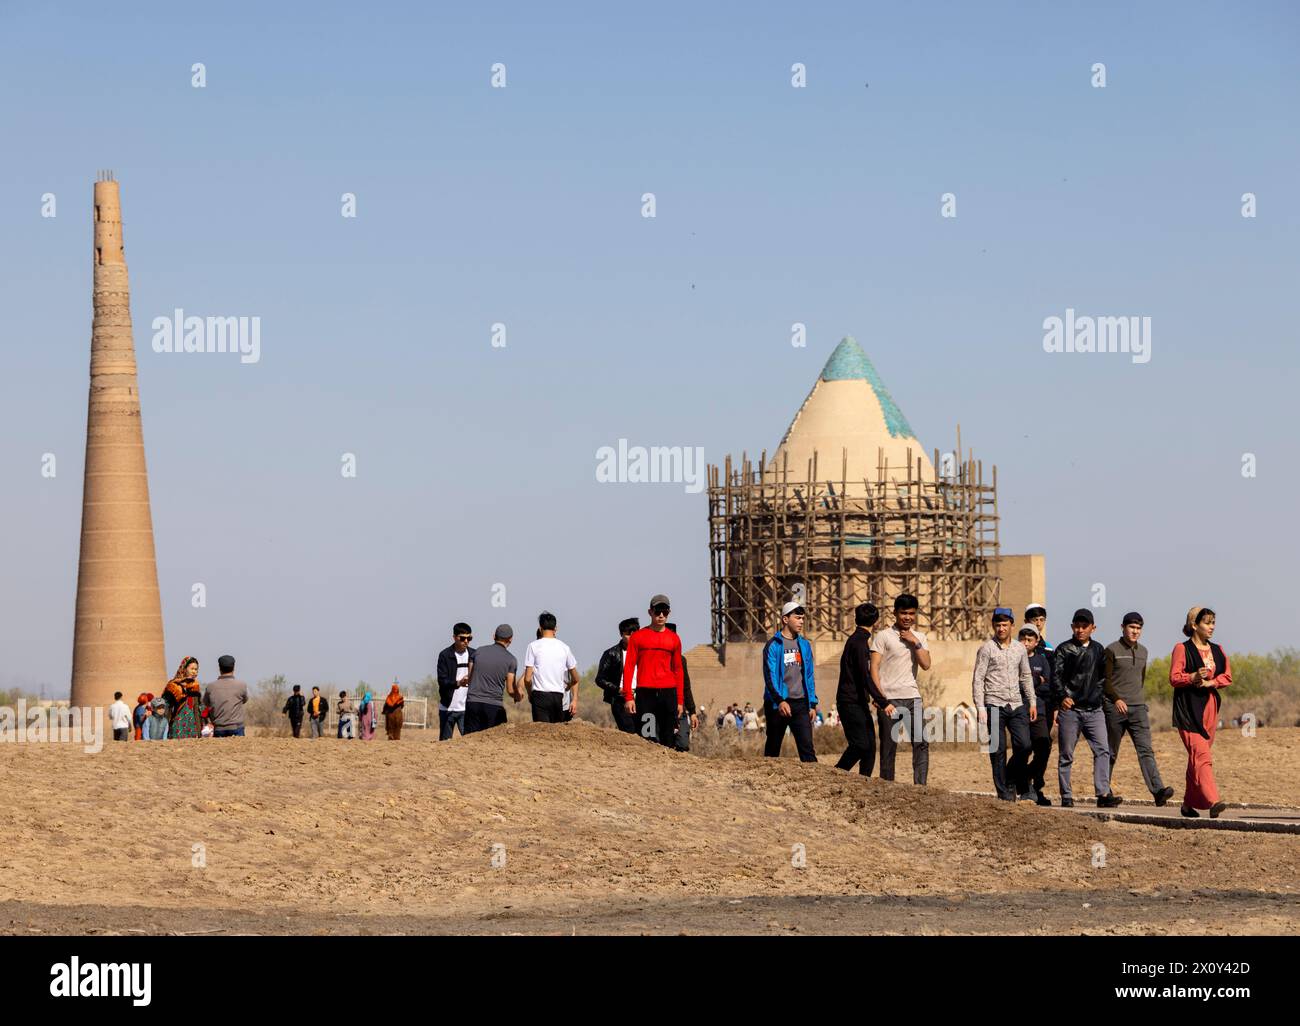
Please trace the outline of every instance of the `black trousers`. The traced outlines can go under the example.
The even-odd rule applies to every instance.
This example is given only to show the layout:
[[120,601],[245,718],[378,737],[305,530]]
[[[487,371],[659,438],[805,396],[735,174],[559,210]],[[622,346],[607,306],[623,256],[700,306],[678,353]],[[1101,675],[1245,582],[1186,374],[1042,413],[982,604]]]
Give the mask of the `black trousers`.
[[464,715],[463,728],[463,734],[467,734],[488,729],[505,724],[507,720],[506,709],[501,705],[492,703],[467,701]]
[[635,694],[636,721],[634,729],[644,737],[667,747],[676,747],[677,709],[677,692],[675,687],[640,687]]
[[[1030,726],[1027,708],[1022,704],[1018,708],[986,706],[990,736],[990,759],[994,784],[999,798],[1014,801],[1018,796],[1029,793],[1028,761],[1031,747]],[[1011,734],[1012,757],[1008,763],[1006,739]]]
[[861,776],[870,776],[874,768],[876,755],[876,745],[875,728],[869,709],[859,705],[846,703],[839,708],[839,717],[848,745],[837,764],[837,768],[848,771],[856,764]]
[[635,713],[627,713],[621,694],[615,700],[609,703],[614,722],[618,730],[629,733],[637,733],[637,719]]
[[1051,730],[1053,710],[1040,697],[1038,703],[1039,713],[1038,718],[1029,724],[1032,756],[1028,768],[1029,779],[1034,790],[1042,791],[1052,748]]
[[563,694],[559,692],[545,692],[533,691],[530,697],[533,722],[556,723],[563,723]]
[[913,783],[919,785],[925,785],[928,778],[928,742],[924,739],[922,703],[920,699],[900,699],[889,702],[896,708],[894,717],[887,716],[883,709],[878,711],[877,717],[880,734],[880,780],[895,780],[895,760],[898,742],[894,735],[897,728],[901,740],[910,740],[912,752]]
[[813,743],[812,728],[809,716],[809,705],[806,698],[787,700],[792,714],[788,719],[782,716],[777,706],[765,705],[766,739],[764,755],[770,757],[780,757],[787,726],[794,737],[800,762],[817,762]]

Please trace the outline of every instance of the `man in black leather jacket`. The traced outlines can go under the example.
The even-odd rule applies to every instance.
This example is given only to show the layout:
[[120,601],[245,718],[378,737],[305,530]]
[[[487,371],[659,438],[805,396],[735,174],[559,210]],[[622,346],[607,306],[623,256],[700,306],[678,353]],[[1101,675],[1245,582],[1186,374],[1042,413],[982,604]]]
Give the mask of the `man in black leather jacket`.
[[605,701],[610,704],[612,716],[619,730],[631,733],[636,733],[636,715],[625,712],[625,704],[622,695],[624,664],[624,658],[630,636],[640,629],[639,619],[629,618],[619,622],[620,642],[603,652],[598,664],[596,682],[602,689]]
[[1119,806],[1123,799],[1112,793],[1110,782],[1110,755],[1105,717],[1102,706],[1105,674],[1105,651],[1101,645],[1091,640],[1096,625],[1090,609],[1082,608],[1076,611],[1072,620],[1073,638],[1057,646],[1054,653],[1052,689],[1058,708],[1058,779],[1062,807],[1072,807],[1071,773],[1075,747],[1081,732],[1087,740],[1094,758],[1094,783],[1098,808]]

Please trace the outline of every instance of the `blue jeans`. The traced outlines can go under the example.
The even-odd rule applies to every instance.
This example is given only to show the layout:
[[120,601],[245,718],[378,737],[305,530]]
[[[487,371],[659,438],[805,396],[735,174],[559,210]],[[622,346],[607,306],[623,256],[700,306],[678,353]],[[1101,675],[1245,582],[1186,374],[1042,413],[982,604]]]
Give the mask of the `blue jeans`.
[[214,737],[220,738],[223,737],[241,737],[245,736],[245,727],[241,727],[225,729],[214,729]]
[[440,709],[439,713],[440,727],[439,741],[446,741],[452,739],[454,730],[459,730],[464,737],[464,726],[465,714],[463,710],[456,712]]

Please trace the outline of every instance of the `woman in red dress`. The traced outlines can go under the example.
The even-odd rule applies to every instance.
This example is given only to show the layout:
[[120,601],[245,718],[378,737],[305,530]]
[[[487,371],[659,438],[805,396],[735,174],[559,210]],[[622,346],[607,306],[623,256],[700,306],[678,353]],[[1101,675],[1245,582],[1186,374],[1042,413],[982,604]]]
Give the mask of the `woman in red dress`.
[[1189,640],[1175,647],[1171,656],[1170,682],[1174,690],[1173,722],[1188,752],[1185,792],[1180,812],[1184,817],[1199,817],[1198,809],[1208,809],[1211,818],[1217,818],[1227,806],[1220,798],[1213,774],[1211,749],[1218,724],[1220,704],[1219,690],[1232,684],[1230,665],[1226,653],[1210,640],[1215,632],[1215,612],[1205,607],[1194,607],[1189,611],[1183,631]]

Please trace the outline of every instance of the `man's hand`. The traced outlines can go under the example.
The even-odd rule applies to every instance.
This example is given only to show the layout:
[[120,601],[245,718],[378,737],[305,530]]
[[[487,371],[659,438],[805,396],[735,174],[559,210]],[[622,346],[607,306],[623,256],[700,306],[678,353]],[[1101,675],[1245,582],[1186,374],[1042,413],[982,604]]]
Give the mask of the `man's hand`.
[[635,699],[630,699],[624,702],[625,711],[629,714],[634,714],[636,710],[635,707]]
[[1037,710],[1037,706],[1036,704],[1029,707],[1029,718],[1030,722],[1035,722],[1038,717]]
[[988,718],[987,709],[981,706],[978,711],[978,719],[980,724],[982,725],[986,723]]
[[919,647],[919,641],[910,629],[906,631],[899,632],[899,639],[909,646],[914,648]]
[[696,714],[692,714],[690,717],[690,724],[692,731],[697,730],[698,728],[698,718]]
[[678,704],[676,708],[678,721],[683,714],[684,710],[684,706],[682,704]]
[[815,707],[809,707],[809,716],[810,722],[814,722],[816,715],[816,711]]
[[1061,708],[1068,710],[1072,709],[1074,705],[1073,699],[1067,696],[1063,700],[1061,704]]
[[892,703],[885,705],[884,711],[887,716],[891,718],[895,716],[896,712],[896,707]]
[[1128,707],[1126,701],[1119,699],[1114,703],[1118,712],[1122,715],[1128,715]]
[[787,701],[782,701],[777,708],[779,714],[782,718],[789,719],[792,715],[791,707]]

